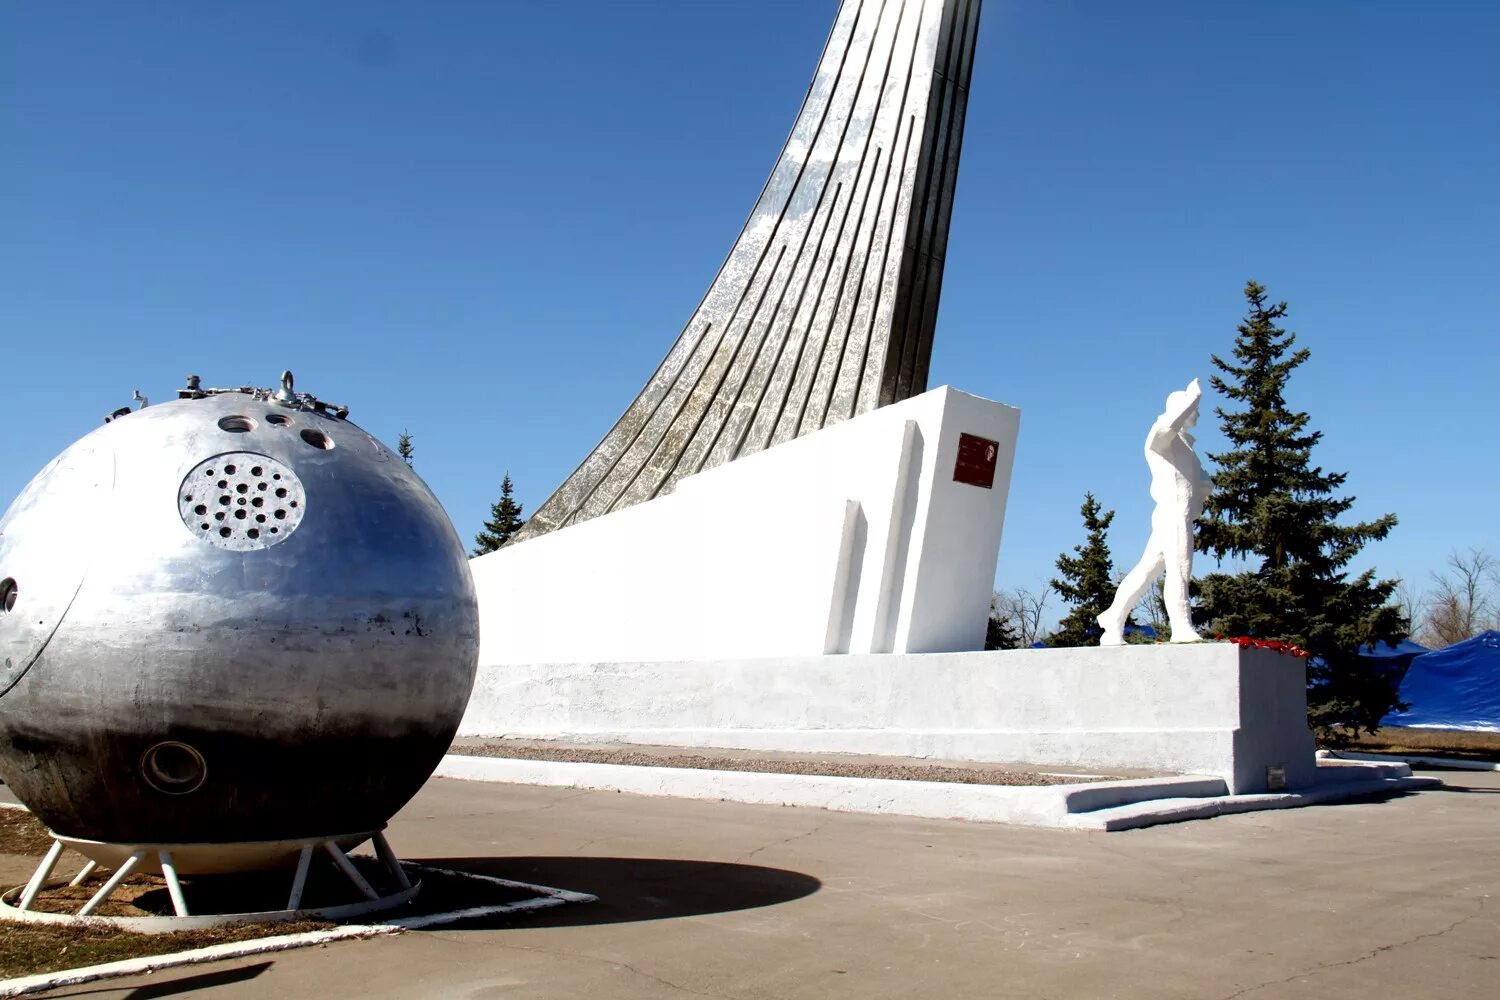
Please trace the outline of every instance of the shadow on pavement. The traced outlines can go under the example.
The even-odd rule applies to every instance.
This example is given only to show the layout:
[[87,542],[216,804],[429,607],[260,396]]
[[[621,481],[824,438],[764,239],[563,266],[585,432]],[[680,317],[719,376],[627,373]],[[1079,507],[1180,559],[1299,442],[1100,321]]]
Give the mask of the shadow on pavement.
[[[122,1000],[152,1000],[158,998],[177,996],[216,986],[236,984],[254,979],[274,965],[274,961],[262,961],[250,965],[173,978],[132,989]],[[94,994],[117,992],[121,987],[106,981],[90,987],[64,992],[48,993],[53,997],[82,997]],[[161,974],[170,976],[178,970],[167,969]]]
[[267,961],[243,967],[225,969],[182,978],[167,982],[155,983],[133,989],[124,1000],[148,1000],[193,992],[199,989],[248,981],[256,978],[275,963]]
[[1449,774],[1444,774],[1443,779],[1443,784],[1423,791],[1452,792],[1466,794],[1500,794],[1500,787],[1484,787],[1453,782]]
[[[125,995],[124,1000],[151,1000],[155,998],[177,996],[194,992],[200,989],[249,981],[256,978],[272,966],[275,962],[265,961],[242,967],[224,969],[212,972],[180,977],[135,988]],[[80,996],[90,992],[107,992],[111,989],[107,983],[98,989],[60,995]]]
[[805,897],[819,890],[823,884],[812,876],[792,871],[744,864],[690,860],[596,857],[423,858],[421,863],[586,893],[599,897],[598,902],[523,913],[514,916],[473,920],[445,928],[480,929],[521,924],[528,927],[580,926],[665,919],[773,906]]

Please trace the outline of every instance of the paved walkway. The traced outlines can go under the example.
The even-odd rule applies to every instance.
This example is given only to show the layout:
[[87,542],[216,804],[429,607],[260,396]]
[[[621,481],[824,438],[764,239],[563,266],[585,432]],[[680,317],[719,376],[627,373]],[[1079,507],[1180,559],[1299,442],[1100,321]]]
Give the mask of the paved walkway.
[[1388,801],[1247,814],[1126,833],[1097,834],[631,796],[591,791],[433,781],[393,823],[390,840],[407,858],[456,859],[482,870],[600,894],[600,904],[563,908],[490,928],[420,932],[86,986],[53,994],[95,1000],[193,995],[217,998],[598,998],[1044,998],[1418,998],[1495,997],[1500,973],[1500,774],[1444,772],[1448,787]]

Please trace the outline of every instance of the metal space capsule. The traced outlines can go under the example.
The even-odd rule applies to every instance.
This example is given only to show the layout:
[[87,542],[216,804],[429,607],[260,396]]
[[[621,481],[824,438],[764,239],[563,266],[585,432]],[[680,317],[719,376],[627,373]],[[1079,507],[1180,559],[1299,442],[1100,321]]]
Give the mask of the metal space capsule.
[[33,480],[0,520],[0,772],[23,802],[59,835],[116,843],[225,843],[314,837],[378,829],[424,783],[449,745],[471,692],[477,662],[478,626],[474,593],[464,551],[444,510],[410,467],[336,410],[291,389],[289,374],[280,390],[200,390],[194,378],[174,401],[121,415],[68,448]]

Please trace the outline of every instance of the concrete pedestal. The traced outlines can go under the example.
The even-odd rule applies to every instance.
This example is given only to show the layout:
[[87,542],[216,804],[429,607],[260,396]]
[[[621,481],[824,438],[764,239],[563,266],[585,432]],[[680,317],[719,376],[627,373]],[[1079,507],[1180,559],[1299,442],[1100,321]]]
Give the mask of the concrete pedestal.
[[1289,789],[1308,786],[1316,771],[1312,736],[1305,722],[1304,661],[1282,654],[1218,643],[936,654],[822,656],[666,662],[483,664],[459,734],[704,747],[862,753],[1062,766],[1141,768],[1222,777],[1234,795],[1268,791],[1267,768],[1283,767]]
[[481,616],[481,661],[492,664],[817,655],[828,653],[931,652],[982,648],[1020,414],[1014,408],[942,387],[685,479],[673,494],[511,545],[471,561]]
[[1281,767],[1291,788],[1310,781],[1315,769],[1300,659],[1223,644],[980,652],[986,621],[1020,413],[1009,407],[943,387],[685,479],[673,494],[510,546],[471,561],[481,616],[480,670],[460,735],[907,756],[1065,766],[1139,768],[1222,777],[1234,794],[1267,791],[1267,767]]

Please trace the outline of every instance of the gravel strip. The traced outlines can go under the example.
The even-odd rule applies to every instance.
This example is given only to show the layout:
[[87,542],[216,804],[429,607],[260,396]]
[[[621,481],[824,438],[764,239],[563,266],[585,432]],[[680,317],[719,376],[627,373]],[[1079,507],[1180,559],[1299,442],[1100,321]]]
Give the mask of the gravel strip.
[[497,740],[454,743],[449,752],[460,755],[533,760],[830,776],[993,785],[1025,786],[1067,784],[1109,780],[1114,776],[1063,776],[996,766],[970,765],[961,767],[936,764],[859,760],[776,758],[708,755],[694,752],[649,752],[637,749],[604,749],[563,745],[541,746]]

